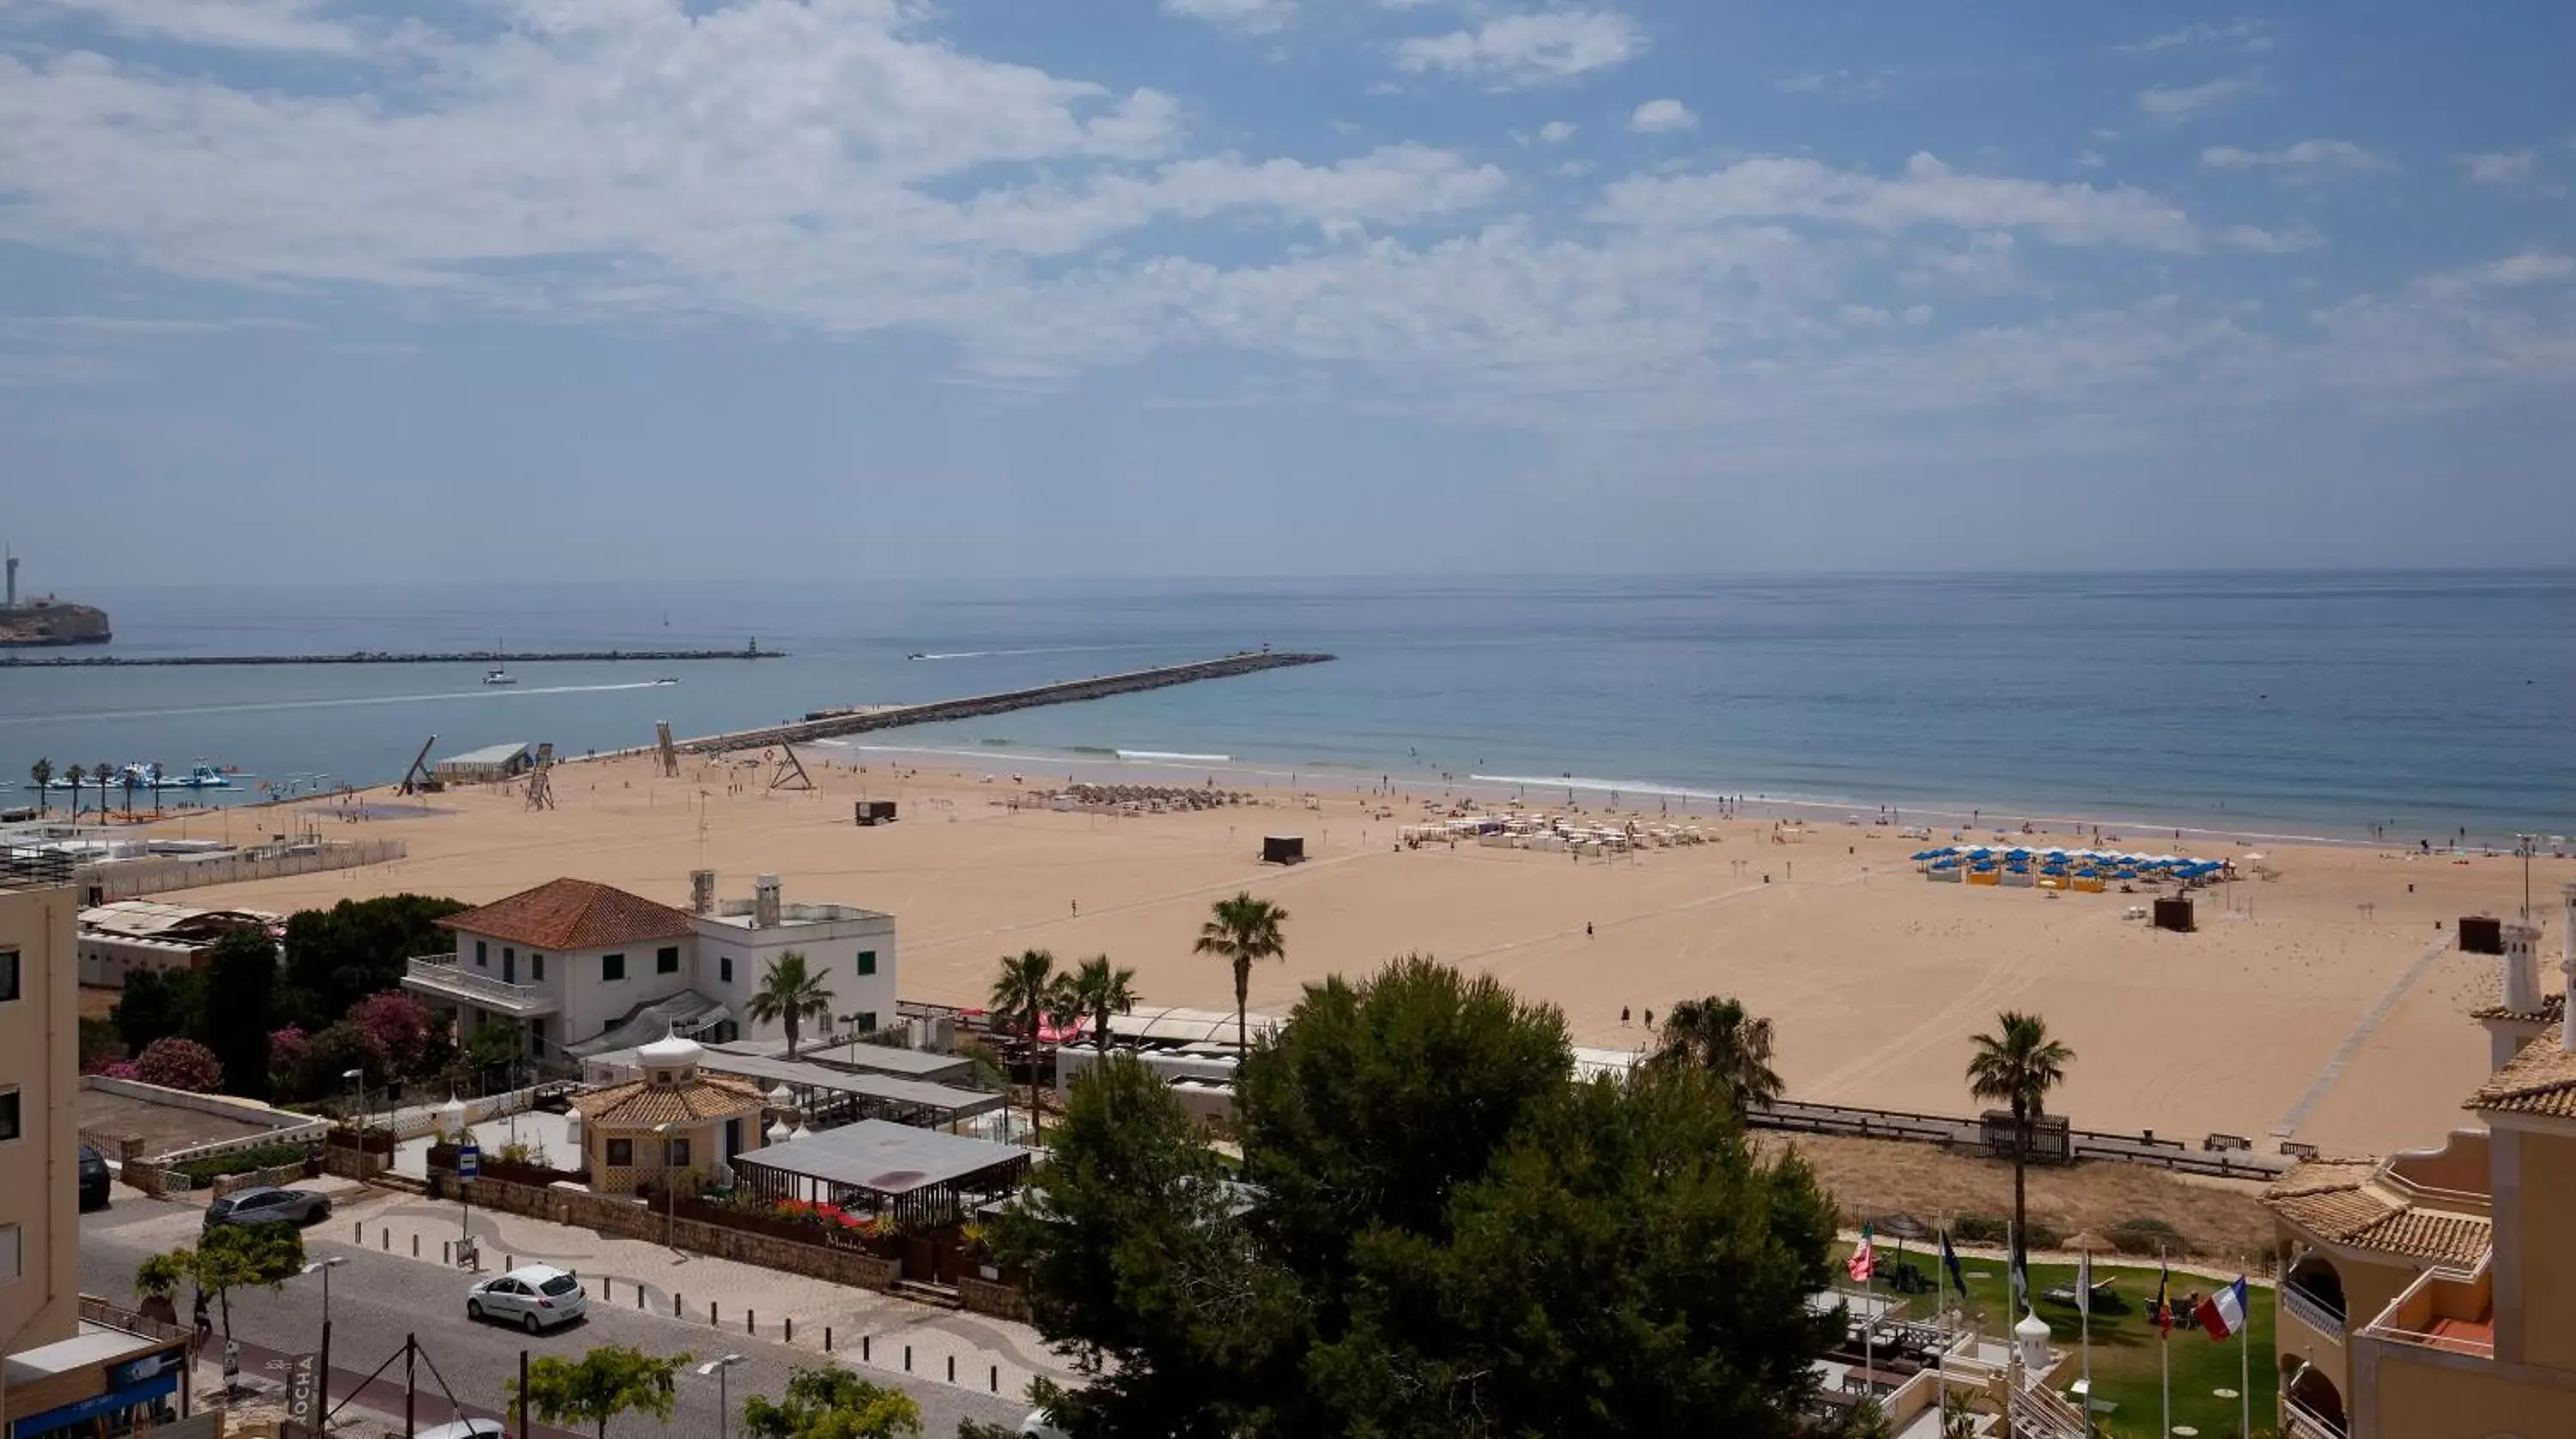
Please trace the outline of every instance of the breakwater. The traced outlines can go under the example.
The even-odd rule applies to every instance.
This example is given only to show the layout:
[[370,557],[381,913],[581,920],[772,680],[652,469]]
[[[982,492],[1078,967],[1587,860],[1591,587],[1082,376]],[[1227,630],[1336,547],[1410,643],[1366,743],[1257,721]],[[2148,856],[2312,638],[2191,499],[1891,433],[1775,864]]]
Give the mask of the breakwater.
[[824,713],[804,721],[703,737],[683,742],[678,748],[693,754],[713,754],[811,741],[915,725],[966,719],[1023,709],[1076,702],[1275,669],[1329,662],[1335,657],[1326,653],[1244,652],[1215,659],[1050,684],[993,694],[845,713]]
[[82,668],[478,664],[488,665],[575,662],[760,660],[784,657],[786,652],[752,645],[738,650],[674,649],[650,650],[393,652],[363,651],[329,654],[123,656],[0,656],[0,668]]

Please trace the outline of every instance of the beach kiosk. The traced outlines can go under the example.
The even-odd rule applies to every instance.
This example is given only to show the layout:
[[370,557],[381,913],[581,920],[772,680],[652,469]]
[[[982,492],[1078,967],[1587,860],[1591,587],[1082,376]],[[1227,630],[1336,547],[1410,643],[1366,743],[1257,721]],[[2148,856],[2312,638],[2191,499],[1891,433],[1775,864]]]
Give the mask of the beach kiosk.
[[1290,865],[1302,862],[1306,857],[1302,836],[1286,835],[1270,835],[1264,837],[1260,862],[1273,864]]

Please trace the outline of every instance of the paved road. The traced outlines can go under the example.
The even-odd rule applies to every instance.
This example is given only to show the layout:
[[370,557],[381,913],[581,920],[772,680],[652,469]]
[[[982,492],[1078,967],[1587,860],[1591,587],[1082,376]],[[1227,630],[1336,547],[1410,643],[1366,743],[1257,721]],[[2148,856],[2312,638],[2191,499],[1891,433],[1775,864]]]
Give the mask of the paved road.
[[[424,1427],[456,1417],[428,1368],[442,1376],[467,1415],[499,1414],[522,1350],[571,1358],[600,1343],[630,1344],[652,1353],[689,1352],[701,1361],[729,1352],[747,1356],[727,1377],[734,1413],[747,1393],[781,1394],[792,1369],[818,1361],[815,1353],[635,1312],[602,1308],[581,1322],[533,1338],[464,1318],[462,1276],[323,1239],[319,1230],[307,1235],[309,1254],[349,1260],[332,1272],[334,1403],[416,1333],[427,1361],[420,1374],[419,1421]],[[131,1304],[133,1271],[146,1256],[194,1241],[202,1211],[119,1192],[113,1209],[83,1216],[82,1281],[84,1291]],[[318,1276],[290,1282],[282,1294],[256,1291],[232,1297],[233,1334],[243,1347],[245,1372],[259,1374],[269,1359],[317,1349],[323,1299]],[[860,1371],[873,1382],[899,1384],[922,1405],[925,1435],[944,1439],[964,1417],[1009,1424],[1027,1412],[1022,1404],[872,1370]],[[686,1372],[671,1432],[710,1437],[718,1432],[717,1381]],[[388,1372],[394,1382],[365,1392],[363,1406],[398,1418],[402,1405],[399,1361]],[[610,1435],[664,1432],[652,1419],[612,1422]],[[539,1426],[533,1439],[588,1439]]]

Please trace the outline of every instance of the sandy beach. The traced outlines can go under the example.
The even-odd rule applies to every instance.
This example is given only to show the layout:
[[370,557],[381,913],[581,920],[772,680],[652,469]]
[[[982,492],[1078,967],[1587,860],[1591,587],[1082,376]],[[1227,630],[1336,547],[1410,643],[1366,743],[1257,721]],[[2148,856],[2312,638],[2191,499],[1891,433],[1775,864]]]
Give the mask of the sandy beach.
[[[2079,1054],[2060,1107],[2083,1127],[2249,1135],[2267,1150],[2277,1129],[2336,1154],[2426,1144],[2468,1119],[2457,1103],[2485,1072],[2486,1037],[2466,1016],[2495,989],[2498,962],[2453,948],[2458,916],[2517,912],[2523,861],[2258,842],[2279,876],[2202,893],[2198,934],[2163,934],[2122,916],[2147,895],[2068,895],[1926,883],[1907,860],[1921,845],[1888,826],[1813,821],[1786,833],[1769,817],[1716,821],[1707,802],[1669,811],[1713,839],[1608,861],[1465,845],[1400,849],[1396,836],[1441,789],[1309,776],[1300,790],[1223,775],[1253,803],[1199,812],[1113,817],[1012,806],[1013,797],[1062,779],[965,770],[955,758],[870,755],[864,767],[824,749],[807,752],[816,791],[773,791],[758,767],[693,760],[672,780],[642,756],[565,765],[554,773],[558,810],[529,812],[515,789],[478,788],[395,802],[429,811],[350,821],[331,801],[234,813],[230,825],[405,839],[410,857],[390,865],[185,893],[185,900],[286,910],[403,889],[485,902],[558,875],[579,875],[680,904],[691,868],[712,868],[729,896],[774,871],[792,898],[860,904],[898,915],[904,997],[969,1005],[982,1002],[997,955],[1042,946],[1064,960],[1105,952],[1136,971],[1148,1002],[1231,1008],[1227,971],[1189,951],[1211,900],[1247,887],[1288,907],[1289,957],[1255,971],[1251,1007],[1284,1013],[1305,983],[1416,951],[1489,972],[1566,1012],[1579,1044],[1626,1047],[1649,1039],[1638,1016],[1694,994],[1733,993],[1777,1024],[1780,1068],[1793,1098],[1958,1113],[1970,1110],[1959,1079],[1972,1035],[2004,1007],[2038,1011]],[[2555,983],[2557,891],[2576,863],[2542,858],[2530,870]],[[1588,818],[1665,820],[1660,801],[1582,796]],[[1302,834],[1311,859],[1289,869],[1256,862],[1264,833]],[[853,800],[894,798],[903,817],[890,827],[855,827]],[[1196,783],[1203,773],[1139,767],[1136,784]],[[2242,855],[2249,846],[2199,839],[2179,848],[2213,859]],[[2128,843],[2173,851],[2169,832]]]

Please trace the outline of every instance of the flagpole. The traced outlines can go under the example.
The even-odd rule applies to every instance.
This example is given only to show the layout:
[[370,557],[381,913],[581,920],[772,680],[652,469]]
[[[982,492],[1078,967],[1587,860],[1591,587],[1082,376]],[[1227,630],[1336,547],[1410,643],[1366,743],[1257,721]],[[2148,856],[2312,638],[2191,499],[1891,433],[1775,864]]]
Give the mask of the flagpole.
[[2084,1432],[2088,1439],[2094,1434],[2094,1429],[2089,1361],[2089,1316],[2092,1275],[2091,1268],[2091,1252],[2088,1248],[2082,1254],[2077,1282],[2080,1323],[2081,1367],[2084,1389]]
[[2244,1277],[2240,1275],[2239,1285],[2240,1309],[2240,1373],[2241,1433],[2250,1436],[2252,1432],[2250,1418],[2251,1391],[2250,1380],[2250,1337],[2251,1319],[2250,1289],[2246,1287]]
[[2160,1432],[2162,1439],[2171,1439],[2170,1398],[2170,1315],[2169,1272],[2163,1248],[2159,1242],[2160,1280],[2157,1321],[2160,1333],[2160,1369],[2162,1394]]

